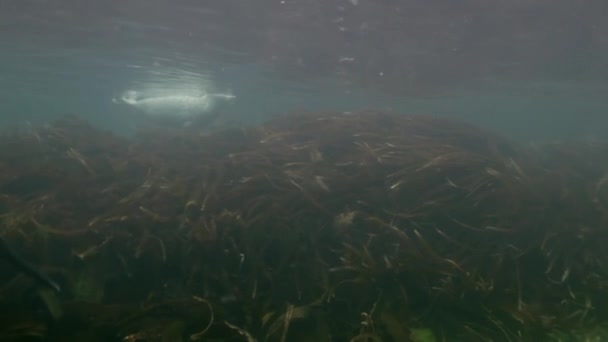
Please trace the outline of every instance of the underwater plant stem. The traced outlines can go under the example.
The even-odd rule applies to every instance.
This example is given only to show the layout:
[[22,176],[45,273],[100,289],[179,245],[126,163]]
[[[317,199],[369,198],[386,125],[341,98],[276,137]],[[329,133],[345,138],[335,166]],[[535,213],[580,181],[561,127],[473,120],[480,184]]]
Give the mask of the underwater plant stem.
[[37,282],[50,288],[55,291],[60,292],[61,290],[60,286],[46,275],[25,260],[14,251],[1,236],[0,239],[0,258],[4,258],[8,261],[21,272],[37,281]]

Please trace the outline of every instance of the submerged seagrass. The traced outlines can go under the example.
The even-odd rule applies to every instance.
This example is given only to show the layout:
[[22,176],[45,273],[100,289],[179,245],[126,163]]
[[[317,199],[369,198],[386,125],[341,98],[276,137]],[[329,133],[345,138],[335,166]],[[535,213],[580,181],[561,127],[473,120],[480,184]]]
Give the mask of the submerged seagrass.
[[600,241],[606,241],[607,197],[606,164],[584,167],[563,147],[527,148],[470,125],[439,118],[366,112],[358,113],[310,113],[289,116],[257,126],[202,135],[193,129],[148,130],[129,140],[101,132],[73,117],[36,131],[6,134],[0,138],[0,224],[2,236],[21,248],[65,289],[58,304],[64,311],[51,325],[36,310],[21,306],[17,316],[11,301],[28,299],[27,279],[3,272],[0,293],[1,319],[0,337],[25,335],[62,341],[68,336],[91,339],[112,336],[130,340],[321,341],[538,340],[583,331],[589,335],[606,318],[606,253]]

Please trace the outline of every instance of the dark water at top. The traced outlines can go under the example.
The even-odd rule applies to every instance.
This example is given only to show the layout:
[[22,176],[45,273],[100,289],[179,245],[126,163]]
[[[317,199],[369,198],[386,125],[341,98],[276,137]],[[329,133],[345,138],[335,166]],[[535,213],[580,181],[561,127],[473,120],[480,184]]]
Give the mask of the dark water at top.
[[0,124],[40,123],[65,114],[79,114],[103,126],[127,132],[138,122],[131,109],[111,101],[129,89],[178,93],[210,85],[218,92],[230,92],[237,97],[221,108],[233,121],[255,121],[294,110],[334,110],[349,111],[365,109],[392,110],[407,113],[425,113],[462,118],[525,140],[600,137],[608,126],[607,75],[608,25],[604,19],[608,6],[604,1],[585,0],[531,1],[350,0],[170,1],[77,1],[7,0],[0,2]]

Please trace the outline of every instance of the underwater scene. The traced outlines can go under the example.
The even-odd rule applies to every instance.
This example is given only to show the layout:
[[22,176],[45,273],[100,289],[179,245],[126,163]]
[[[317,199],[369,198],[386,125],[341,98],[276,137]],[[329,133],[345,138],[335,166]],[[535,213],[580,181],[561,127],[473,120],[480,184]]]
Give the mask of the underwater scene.
[[439,342],[608,342],[608,24],[608,2],[597,0],[259,0],[253,1],[139,0],[1,0],[0,5],[0,341]]

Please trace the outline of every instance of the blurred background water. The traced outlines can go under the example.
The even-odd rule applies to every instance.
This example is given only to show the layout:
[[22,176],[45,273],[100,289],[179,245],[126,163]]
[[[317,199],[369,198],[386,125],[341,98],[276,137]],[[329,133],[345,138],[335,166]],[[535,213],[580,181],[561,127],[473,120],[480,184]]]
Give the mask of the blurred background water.
[[143,118],[128,107],[111,101],[131,88],[177,92],[211,86],[218,92],[231,92],[236,98],[219,106],[228,121],[255,122],[296,110],[321,111],[387,110],[415,114],[431,114],[461,118],[527,141],[578,138],[601,138],[607,127],[608,25],[605,20],[608,5],[605,1],[587,0],[448,1],[442,0],[269,0],[252,1],[134,0],[121,1],[29,0],[5,0],[0,3],[0,125],[7,126],[42,123],[67,114],[80,115],[104,127],[124,133],[132,131]]

